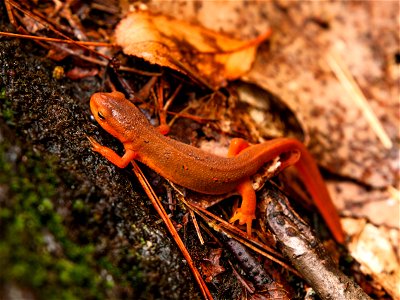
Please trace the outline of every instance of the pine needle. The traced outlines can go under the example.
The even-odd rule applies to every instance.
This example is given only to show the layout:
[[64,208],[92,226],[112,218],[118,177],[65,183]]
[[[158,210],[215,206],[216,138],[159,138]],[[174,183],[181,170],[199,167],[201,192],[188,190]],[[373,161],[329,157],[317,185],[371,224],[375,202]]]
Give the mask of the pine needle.
[[387,134],[384,129],[381,123],[375,114],[362,91],[352,75],[343,61],[338,54],[333,51],[327,56],[327,61],[330,67],[344,88],[349,93],[350,97],[355,103],[362,111],[364,116],[369,123],[372,129],[375,133],[385,148],[389,149],[393,146],[392,142]]

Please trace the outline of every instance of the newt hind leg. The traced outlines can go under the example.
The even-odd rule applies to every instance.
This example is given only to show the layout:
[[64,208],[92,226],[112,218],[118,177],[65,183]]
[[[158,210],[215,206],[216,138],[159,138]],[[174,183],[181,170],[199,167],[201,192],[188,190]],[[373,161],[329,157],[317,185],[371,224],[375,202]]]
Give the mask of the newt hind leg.
[[[251,182],[250,178],[246,178],[235,188],[242,197],[242,202],[241,207],[238,208],[228,222],[233,223],[239,221],[240,225],[246,224],[246,227],[248,236],[251,236],[252,226],[252,222],[255,218],[256,202],[256,195]],[[233,157],[249,146],[248,142],[244,140],[239,138],[234,138],[231,142],[228,152],[228,157]]]
[[248,236],[251,236],[252,226],[252,221],[256,218],[255,214],[256,204],[256,195],[254,190],[252,186],[251,180],[248,178],[238,185],[237,190],[242,198],[242,202],[241,207],[237,208],[233,215],[228,222],[233,223],[239,221],[240,225],[246,224],[247,232]]

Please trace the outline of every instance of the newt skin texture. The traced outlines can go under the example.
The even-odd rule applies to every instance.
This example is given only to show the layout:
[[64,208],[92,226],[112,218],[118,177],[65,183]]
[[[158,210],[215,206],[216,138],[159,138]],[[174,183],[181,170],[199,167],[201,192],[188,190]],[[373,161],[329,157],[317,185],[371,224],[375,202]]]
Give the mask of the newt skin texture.
[[255,193],[251,185],[250,176],[254,175],[265,163],[286,152],[292,153],[288,162],[281,169],[292,163],[296,166],[311,196],[337,241],[343,244],[344,236],[339,217],[315,162],[303,144],[296,139],[286,138],[274,139],[263,143],[250,146],[247,142],[241,139],[233,139],[227,157],[217,156],[199,149],[164,136],[156,128],[152,126],[140,110],[119,92],[110,93],[96,93],[92,95],[90,102],[91,110],[96,121],[108,132],[123,143],[126,153],[121,157],[112,150],[99,144],[94,139],[89,138],[94,151],[98,152],[120,168],[124,168],[133,160],[137,160],[145,164],[165,178],[181,186],[200,193],[216,195],[236,191],[242,196],[242,205],[235,213],[230,222],[238,220],[240,224],[247,224],[247,233],[251,235],[251,222],[255,218],[256,200]]

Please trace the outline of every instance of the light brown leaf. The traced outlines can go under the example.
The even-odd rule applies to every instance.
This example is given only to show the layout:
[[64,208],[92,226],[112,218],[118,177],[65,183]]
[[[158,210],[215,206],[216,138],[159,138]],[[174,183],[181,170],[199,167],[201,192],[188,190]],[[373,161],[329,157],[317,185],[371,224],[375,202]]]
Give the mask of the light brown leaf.
[[395,188],[385,189],[374,189],[370,187],[366,188],[366,187],[357,183],[348,181],[329,180],[327,182],[330,193],[336,206],[340,210],[341,215],[348,216],[355,218],[367,218],[372,224],[383,226],[390,228],[400,229],[399,219],[400,215],[400,204],[399,193]]
[[253,63],[258,45],[270,36],[270,31],[250,41],[240,41],[205,28],[159,14],[155,15],[145,11],[137,11],[130,14],[119,23],[115,31],[116,43],[121,46],[125,54],[136,56],[142,58],[151,63],[170,68],[186,74],[194,72],[214,88],[220,87],[226,84],[226,81],[236,79],[249,71]]
[[351,254],[361,265],[361,269],[363,273],[368,274],[374,278],[375,282],[382,286],[394,299],[400,299],[400,294],[399,283],[400,275],[398,259],[391,242],[390,231],[384,227],[377,227],[371,224],[367,224],[364,220],[359,220],[348,218],[343,220],[344,226],[346,228],[353,232],[351,242],[347,245]]

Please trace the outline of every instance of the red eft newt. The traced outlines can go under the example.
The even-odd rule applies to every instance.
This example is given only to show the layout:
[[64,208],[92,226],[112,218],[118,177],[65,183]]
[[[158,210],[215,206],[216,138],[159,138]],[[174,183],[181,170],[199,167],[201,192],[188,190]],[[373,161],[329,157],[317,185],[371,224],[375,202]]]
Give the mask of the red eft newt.
[[156,128],[152,126],[140,110],[119,92],[115,91],[110,93],[94,93],[90,100],[90,107],[94,117],[101,127],[124,144],[125,154],[121,157],[111,149],[101,145],[92,138],[89,138],[94,151],[98,152],[114,164],[121,168],[125,167],[133,160],[137,160],[145,164],[165,178],[177,184],[194,191],[202,193],[215,195],[228,193],[236,190],[242,197],[241,207],[237,209],[230,221],[247,225],[247,232],[250,236],[252,220],[255,219],[256,197],[250,178],[267,162],[284,153],[290,152],[294,153],[289,161],[296,166],[305,184],[317,207],[337,241],[343,244],[344,236],[339,217],[315,162],[303,144],[296,139],[288,138],[278,138],[260,144],[250,145],[243,139],[233,139],[228,152],[228,157],[217,156],[190,145],[182,143],[161,134]]

